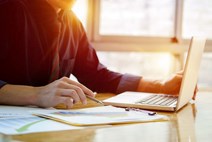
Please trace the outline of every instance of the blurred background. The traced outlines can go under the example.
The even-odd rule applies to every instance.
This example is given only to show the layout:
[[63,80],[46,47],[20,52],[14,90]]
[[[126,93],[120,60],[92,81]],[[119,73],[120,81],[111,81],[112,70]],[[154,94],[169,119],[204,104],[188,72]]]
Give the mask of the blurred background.
[[206,46],[201,65],[198,84],[201,90],[212,90],[212,20],[212,0],[132,0],[78,0],[72,10],[73,10],[82,22],[87,32],[88,37],[92,45],[97,51],[100,61],[110,69],[116,71],[123,73],[129,73],[144,76],[149,78],[162,79],[167,77],[171,74],[182,69],[186,58],[186,53],[188,49],[189,43],[192,36],[203,36],[207,38]]

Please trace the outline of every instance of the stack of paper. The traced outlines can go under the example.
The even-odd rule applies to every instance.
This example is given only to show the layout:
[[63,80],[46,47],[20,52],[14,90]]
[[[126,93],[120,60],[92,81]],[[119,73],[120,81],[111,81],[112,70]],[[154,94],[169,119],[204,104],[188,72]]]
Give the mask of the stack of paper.
[[84,109],[72,110],[64,110],[48,109],[44,109],[29,107],[24,107],[4,106],[0,106],[0,133],[11,135],[32,133],[39,132],[56,131],[65,130],[82,129],[87,127],[78,127],[81,126],[91,126],[100,125],[113,124],[128,123],[145,122],[163,120],[167,120],[167,117],[163,115],[158,115],[151,116],[145,113],[132,111],[125,111],[125,109],[111,106],[107,106],[88,108]]

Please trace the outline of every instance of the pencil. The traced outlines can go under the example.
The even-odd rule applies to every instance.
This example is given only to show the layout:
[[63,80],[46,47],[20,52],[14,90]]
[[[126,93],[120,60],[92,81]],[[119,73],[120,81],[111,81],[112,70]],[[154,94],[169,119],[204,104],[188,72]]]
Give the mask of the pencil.
[[88,95],[86,95],[87,98],[97,103],[104,105],[105,104],[101,101],[95,98]]

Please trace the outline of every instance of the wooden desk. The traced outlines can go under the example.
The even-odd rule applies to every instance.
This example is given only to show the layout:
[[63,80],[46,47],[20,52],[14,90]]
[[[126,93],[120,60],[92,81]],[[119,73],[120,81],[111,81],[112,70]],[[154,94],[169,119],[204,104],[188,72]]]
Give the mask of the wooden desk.
[[[119,125],[115,126],[99,128],[91,128],[80,130],[74,130],[54,132],[41,133],[22,135],[15,136],[11,136],[12,139],[21,141],[32,142],[137,142],[141,141],[162,142],[193,142],[197,141],[204,142],[208,142],[212,141],[212,92],[201,92],[197,97],[196,104],[189,104],[177,113],[163,113],[169,115],[170,119],[169,121],[157,122],[142,123],[126,125]],[[99,94],[96,98],[103,99],[112,96],[112,94]],[[96,106],[97,104],[89,101],[88,107]],[[75,108],[83,107],[80,105],[76,105]]]

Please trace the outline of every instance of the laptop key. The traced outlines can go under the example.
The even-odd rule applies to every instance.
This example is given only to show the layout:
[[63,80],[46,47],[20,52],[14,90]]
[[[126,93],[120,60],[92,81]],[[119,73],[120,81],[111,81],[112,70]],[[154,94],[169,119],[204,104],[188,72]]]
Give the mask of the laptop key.
[[168,97],[165,98],[164,96],[160,101],[156,102],[155,105],[159,105],[168,100],[170,98]]
[[169,106],[177,103],[177,98],[174,99],[170,102],[165,105]]
[[140,101],[136,103],[146,104],[153,105],[157,105],[166,106],[173,105],[174,102],[176,104],[177,97],[170,95],[152,95],[146,98],[141,100],[142,101]]
[[158,103],[158,102],[165,101],[167,99],[163,96],[158,96],[157,98],[147,103],[149,104],[153,104],[154,105]]
[[174,98],[168,98],[167,100],[160,104],[160,105],[167,106],[167,104],[168,104],[174,100]]
[[151,95],[147,97],[142,99],[143,100],[138,101],[138,103],[146,102],[146,101],[150,100],[150,99],[155,97],[157,95]]
[[160,97],[161,96],[155,95],[154,96],[150,98],[145,100],[145,101],[142,100],[137,103],[148,104],[156,99]]

